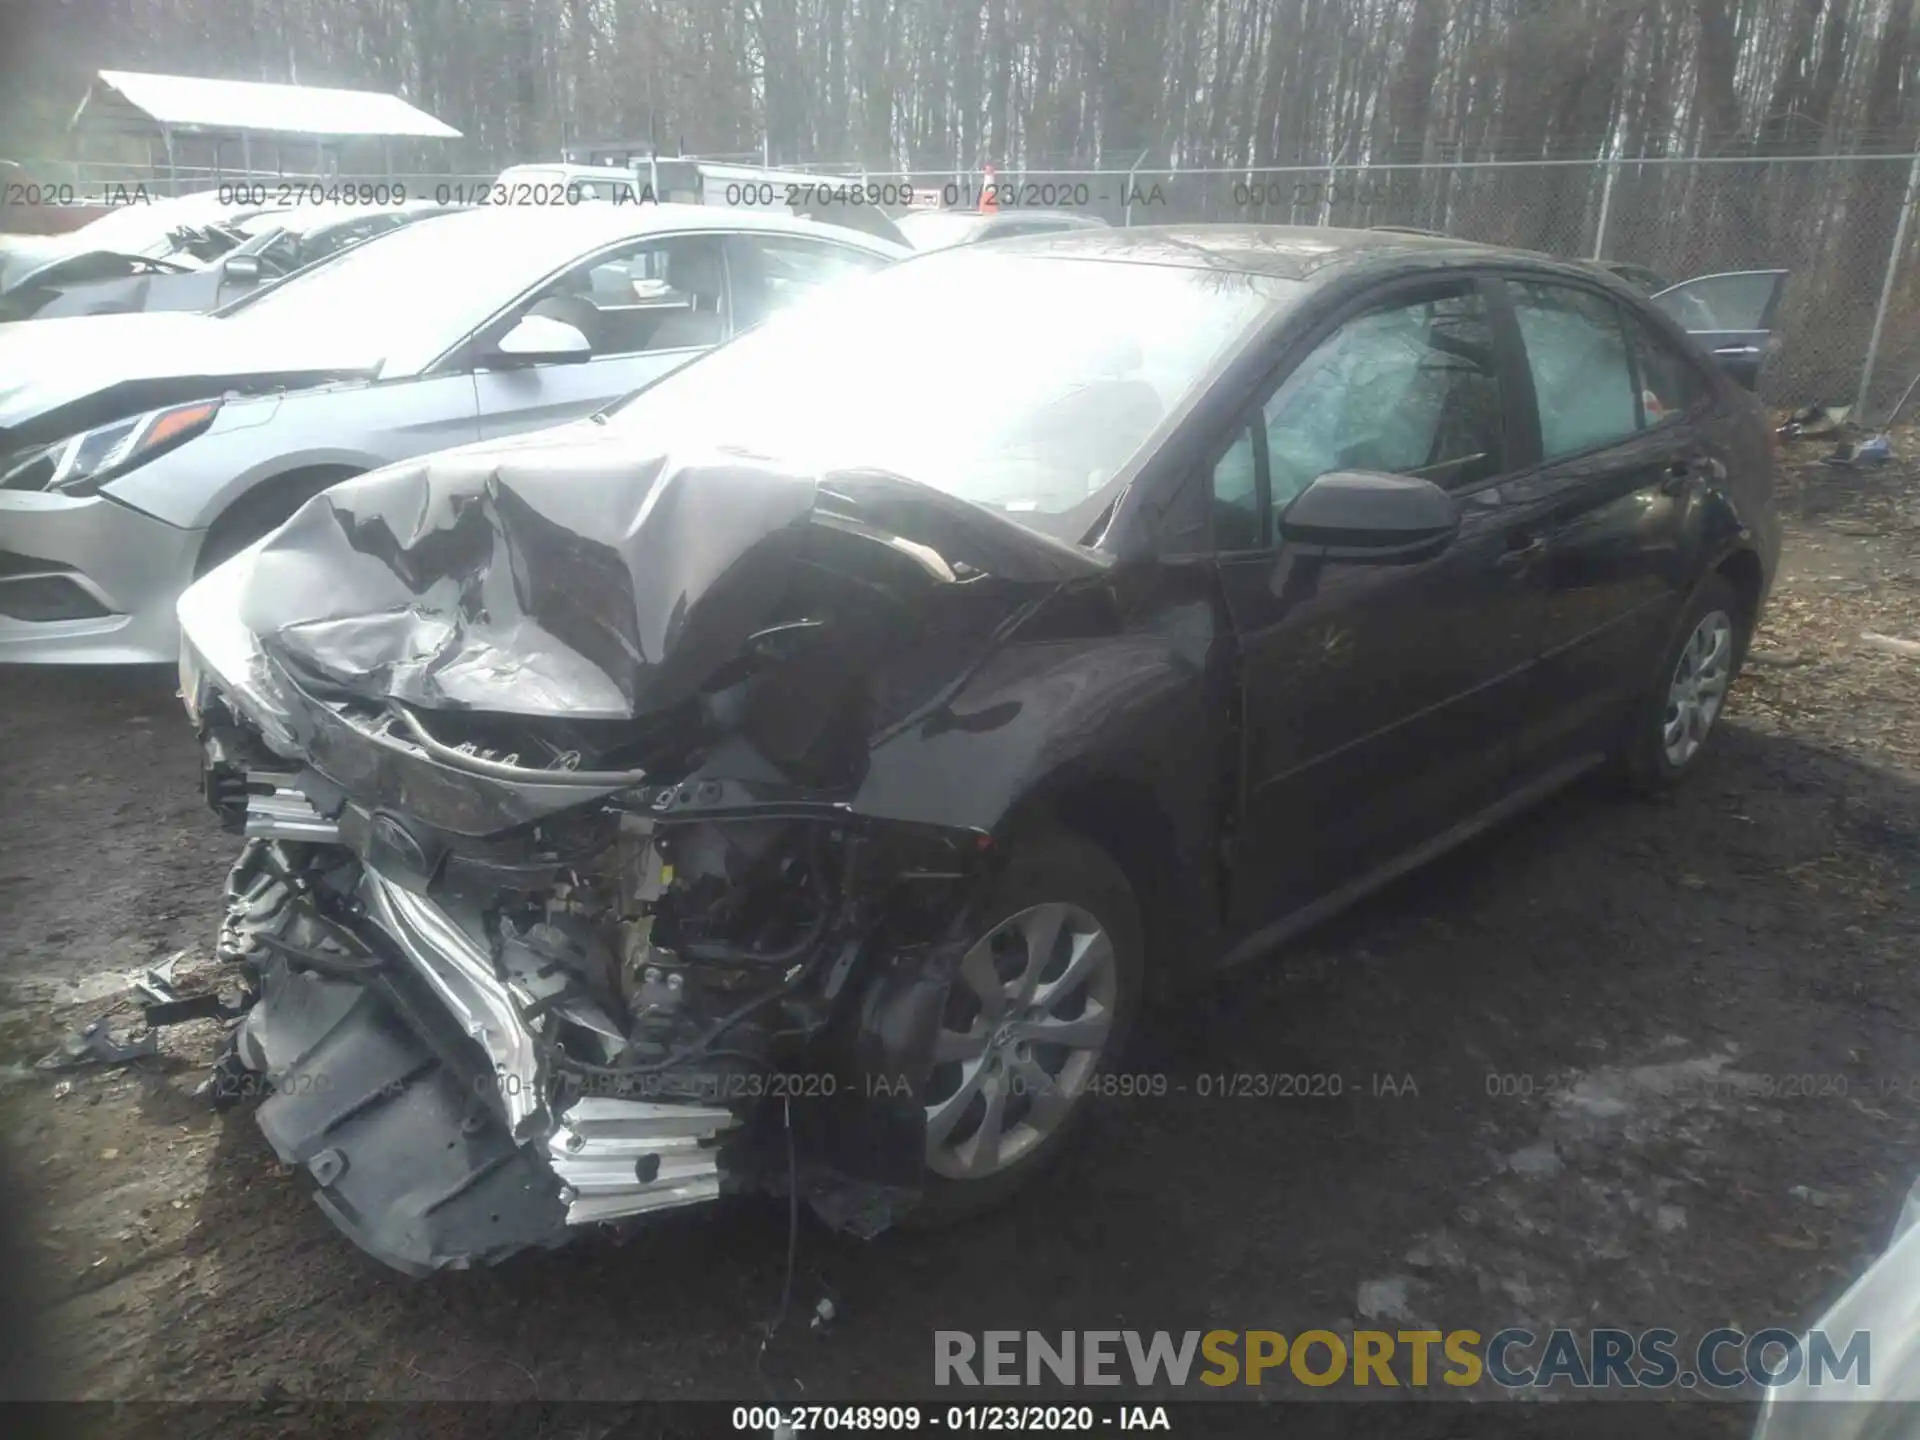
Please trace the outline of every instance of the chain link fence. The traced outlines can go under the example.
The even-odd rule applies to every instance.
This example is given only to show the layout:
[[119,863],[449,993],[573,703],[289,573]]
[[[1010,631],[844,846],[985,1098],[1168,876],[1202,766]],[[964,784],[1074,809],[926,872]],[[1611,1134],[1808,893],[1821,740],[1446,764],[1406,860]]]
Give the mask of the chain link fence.
[[[993,183],[999,209],[1063,209],[1094,215],[1116,226],[1206,222],[1414,228],[1571,258],[1631,264],[1644,270],[1643,284],[1744,269],[1790,270],[1761,393],[1776,405],[1865,403],[1867,415],[1880,420],[1920,367],[1920,225],[1909,225],[1920,156],[1890,155],[1717,160],[1478,162],[1383,166],[1337,165],[1239,170],[1003,169]],[[406,188],[407,198],[456,202],[492,177],[448,174],[306,174],[202,168],[168,174],[141,165],[49,165],[39,172],[95,197],[112,187],[144,185],[153,196],[206,189],[250,179]],[[834,170],[869,186],[895,212],[910,187],[963,210],[978,207],[984,183],[980,171],[874,171],[816,165],[814,176]]]

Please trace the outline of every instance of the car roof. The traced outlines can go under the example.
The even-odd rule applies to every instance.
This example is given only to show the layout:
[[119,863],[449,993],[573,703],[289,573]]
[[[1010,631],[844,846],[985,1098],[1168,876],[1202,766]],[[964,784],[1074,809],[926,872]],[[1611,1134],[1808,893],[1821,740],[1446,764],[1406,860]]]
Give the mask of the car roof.
[[1577,274],[1576,268],[1535,252],[1492,246],[1450,237],[1397,231],[1225,223],[1111,228],[1083,228],[996,240],[993,250],[1000,255],[1022,253],[1069,258],[1178,265],[1305,280],[1364,263],[1389,263],[1395,259],[1431,261],[1516,260]]

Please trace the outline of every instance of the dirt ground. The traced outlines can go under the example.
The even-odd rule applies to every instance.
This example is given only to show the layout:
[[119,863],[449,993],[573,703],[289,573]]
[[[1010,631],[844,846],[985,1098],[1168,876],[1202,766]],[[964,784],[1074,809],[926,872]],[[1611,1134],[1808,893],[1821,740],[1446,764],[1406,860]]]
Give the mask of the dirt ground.
[[[239,1400],[470,1399],[928,1399],[935,1329],[1298,1329],[1421,1322],[1447,1328],[1804,1326],[1877,1251],[1920,1164],[1920,661],[1864,647],[1861,632],[1920,636],[1920,463],[1864,474],[1798,466],[1784,576],[1717,750],[1680,796],[1659,804],[1577,790],[1150,1024],[1129,1070],[1168,1076],[1164,1098],[1103,1101],[1085,1137],[1047,1182],[1007,1210],[956,1231],[855,1242],[803,1222],[791,1316],[760,1361],[760,1336],[780,1297],[787,1238],[783,1206],[751,1200],[669,1217],[639,1236],[419,1282],[384,1271],[339,1236],[274,1158],[245,1110],[218,1118],[190,1095],[215,1036],[211,1021],[166,1032],[160,1059],[56,1079],[31,1064],[87,1020],[133,1023],[125,973],[184,949],[182,979],[206,959],[232,850],[198,797],[195,747],[165,678],[0,671],[0,1081],[30,1268],[8,1270],[39,1285],[29,1386],[55,1396]],[[1337,1099],[1201,1098],[1201,1073],[1336,1073]],[[1690,1405],[1697,1433],[1744,1434],[1752,1407]],[[824,1295],[838,1314],[824,1334],[805,1321]]]

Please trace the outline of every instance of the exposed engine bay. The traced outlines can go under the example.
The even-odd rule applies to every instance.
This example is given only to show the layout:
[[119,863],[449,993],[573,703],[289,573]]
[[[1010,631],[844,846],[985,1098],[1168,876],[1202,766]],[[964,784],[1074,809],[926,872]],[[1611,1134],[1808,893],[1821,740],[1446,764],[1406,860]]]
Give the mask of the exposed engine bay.
[[[1058,713],[996,695],[1065,674],[1071,702],[1121,718],[1166,667],[1163,647],[1125,646],[1101,557],[890,476],[804,477],[733,458],[693,465],[510,444],[379,472],[317,496],[283,529],[199,582],[182,600],[182,692],[206,748],[208,802],[247,840],[231,878],[219,954],[243,972],[250,1002],[214,1077],[216,1098],[269,1090],[258,1120],[282,1161],[305,1168],[321,1206],[363,1249],[412,1274],[491,1261],[610,1222],[743,1189],[796,1189],[829,1224],[871,1235],[912,1208],[924,1175],[924,1087],[973,903],[998,863],[992,824],[1047,757]],[[1120,646],[1086,679],[1087,636]]]
[[[331,826],[287,778],[254,772],[247,845],[233,873],[218,953],[245,970],[254,1000],[215,1079],[216,1098],[249,1093],[251,1074],[272,1079],[260,1122],[283,1160],[309,1169],[324,1207],[369,1251],[409,1271],[466,1263],[565,1238],[564,1228],[715,1198],[723,1189],[798,1183],[831,1221],[865,1233],[884,1227],[914,1192],[918,1152],[845,1154],[847,1139],[909,1132],[938,992],[939,929],[972,860],[957,843],[931,840],[883,854],[854,828],[803,820],[663,826],[615,807],[541,826],[510,865],[495,855],[476,859],[483,883],[449,850],[442,861],[462,888],[424,895],[412,840],[390,816],[370,817],[344,801]],[[855,992],[882,1005],[863,1037],[838,1013]],[[786,1139],[799,1138],[807,1167],[781,1168]],[[422,1170],[400,1196],[391,1192],[407,1164]],[[875,985],[873,958],[884,953],[887,978]]]

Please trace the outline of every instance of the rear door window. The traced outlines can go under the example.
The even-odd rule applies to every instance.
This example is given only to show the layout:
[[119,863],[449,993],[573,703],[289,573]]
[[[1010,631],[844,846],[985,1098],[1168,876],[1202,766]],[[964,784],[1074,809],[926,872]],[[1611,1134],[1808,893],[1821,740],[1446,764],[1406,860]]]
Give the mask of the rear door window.
[[1510,283],[1509,287],[1535,393],[1543,460],[1550,461],[1623,441],[1639,431],[1640,419],[1626,334],[1619,306],[1604,295],[1571,286],[1528,281]]
[[888,263],[884,257],[866,251],[805,237],[739,234],[728,237],[729,257],[733,277],[738,328],[747,329],[824,286],[876,270]]
[[1640,319],[1629,314],[1625,320],[1639,385],[1643,425],[1652,428],[1689,411],[1705,397],[1708,386],[1696,368],[1671,344]]

